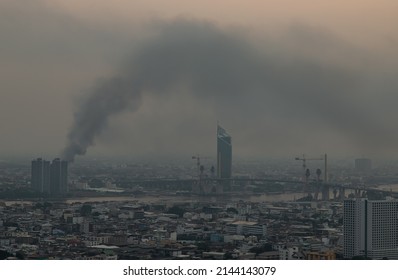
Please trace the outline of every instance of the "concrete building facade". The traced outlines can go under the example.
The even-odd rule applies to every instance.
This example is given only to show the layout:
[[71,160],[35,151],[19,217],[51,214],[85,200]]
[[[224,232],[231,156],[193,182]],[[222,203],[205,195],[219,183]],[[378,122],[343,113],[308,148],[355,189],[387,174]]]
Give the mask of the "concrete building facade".
[[58,157],[51,162],[39,158],[32,161],[31,166],[31,185],[34,190],[41,193],[52,194],[50,195],[58,194],[62,194],[68,192],[68,162],[61,160]]
[[368,200],[364,198],[358,198],[360,199],[344,200],[344,257],[350,259],[357,256],[361,256],[373,259],[381,259],[385,258],[392,259],[398,259],[398,200]]
[[42,159],[43,158],[37,158],[31,162],[31,185],[34,190],[41,193],[49,193],[50,191],[50,162]]

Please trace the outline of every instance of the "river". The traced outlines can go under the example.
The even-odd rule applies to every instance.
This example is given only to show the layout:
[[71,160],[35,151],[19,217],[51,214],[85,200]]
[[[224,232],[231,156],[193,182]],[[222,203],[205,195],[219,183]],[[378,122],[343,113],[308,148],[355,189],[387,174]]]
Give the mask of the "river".
[[[124,202],[139,202],[151,204],[154,203],[166,203],[171,204],[174,202],[217,202],[240,201],[238,200],[248,201],[256,203],[261,202],[274,202],[293,201],[305,197],[306,193],[295,192],[291,193],[271,194],[260,194],[256,195],[252,194],[248,195],[240,194],[227,194],[214,196],[174,195],[161,194],[157,195],[148,195],[130,196],[125,194],[104,196],[89,196],[69,198],[65,200],[66,203],[71,204],[75,203],[100,202]],[[30,204],[35,203],[38,201],[30,200],[0,200],[0,204],[2,201],[5,205],[20,204]],[[382,185],[377,188],[385,190],[394,190],[398,191],[398,184],[394,185]],[[331,188],[329,195],[330,198],[333,198],[333,191]],[[345,194],[347,196],[353,191],[347,190]]]
[[[151,204],[154,203],[163,203],[184,202],[217,202],[238,201],[240,200],[254,202],[268,202],[291,201],[304,197],[305,193],[284,193],[282,194],[271,194],[249,195],[240,195],[236,194],[232,195],[226,194],[227,195],[209,196],[198,196],[176,195],[150,195],[130,196],[124,195],[116,196],[92,196],[72,198],[65,199],[65,202],[69,204],[77,203],[98,202],[138,202]],[[33,200],[0,200],[0,204],[2,201],[7,206],[15,204],[32,204],[38,202]]]

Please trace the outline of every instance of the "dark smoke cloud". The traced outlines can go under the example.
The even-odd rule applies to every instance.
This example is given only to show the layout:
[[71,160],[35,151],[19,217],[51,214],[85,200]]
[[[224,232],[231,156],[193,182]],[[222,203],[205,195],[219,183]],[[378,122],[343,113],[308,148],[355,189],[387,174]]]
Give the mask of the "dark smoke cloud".
[[[299,113],[302,123],[315,117],[346,134],[350,138],[372,146],[372,140],[367,137],[370,127],[373,133],[385,133],[385,129],[380,126],[377,119],[369,118],[362,113],[364,108],[355,105],[356,94],[362,78],[348,68],[323,62],[315,58],[293,54],[289,51],[278,50],[271,44],[259,48],[252,45],[247,37],[237,32],[223,30],[210,23],[184,20],[157,23],[151,37],[131,54],[119,74],[114,77],[101,81],[82,103],[75,115],[74,122],[68,136],[68,143],[63,153],[63,158],[73,161],[76,155],[84,155],[95,140],[106,128],[109,118],[126,110],[139,110],[143,93],[167,94],[180,85],[185,85],[197,98],[213,100],[218,110],[224,111],[229,115],[240,115],[254,119],[261,110],[267,110],[281,118],[290,119],[294,123]],[[277,104],[286,109],[277,110]]]
[[140,88],[135,84],[134,80],[123,77],[114,77],[108,80],[100,82],[89,96],[82,102],[81,106],[74,117],[75,122],[68,136],[68,144],[63,153],[63,158],[70,161],[74,160],[75,155],[84,155],[88,147],[94,144],[95,137],[99,136],[107,125],[108,119],[111,116],[127,109],[136,110],[139,106],[141,101]]

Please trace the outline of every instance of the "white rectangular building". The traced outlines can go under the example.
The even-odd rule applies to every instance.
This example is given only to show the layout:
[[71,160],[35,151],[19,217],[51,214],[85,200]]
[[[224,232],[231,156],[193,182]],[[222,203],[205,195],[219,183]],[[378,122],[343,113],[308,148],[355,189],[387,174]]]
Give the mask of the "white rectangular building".
[[243,235],[247,236],[250,235],[254,235],[265,236],[266,234],[266,226],[261,224],[256,223],[258,222],[240,221],[235,221],[235,222],[228,224],[227,224],[225,229],[226,233],[234,235],[234,234],[239,235]]
[[361,256],[373,259],[380,259],[384,258],[393,259],[398,259],[398,200],[368,200],[363,198],[344,200],[344,257],[350,259],[356,256]]

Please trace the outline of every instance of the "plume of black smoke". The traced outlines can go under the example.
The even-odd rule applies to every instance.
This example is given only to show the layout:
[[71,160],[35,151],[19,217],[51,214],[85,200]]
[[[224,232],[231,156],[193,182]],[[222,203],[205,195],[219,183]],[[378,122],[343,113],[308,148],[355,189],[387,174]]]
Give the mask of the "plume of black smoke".
[[134,80],[119,76],[110,79],[106,81],[101,81],[96,88],[81,105],[74,117],[75,122],[68,136],[68,144],[63,153],[63,160],[73,161],[75,156],[85,154],[89,146],[93,145],[95,139],[103,130],[106,127],[109,116],[116,114],[128,108],[134,109],[138,108],[141,101],[140,90]]
[[141,50],[135,53],[130,61],[119,76],[111,78],[107,81],[102,81],[88,96],[75,113],[74,122],[68,136],[68,143],[63,152],[63,158],[72,162],[76,155],[84,155],[95,139],[105,129],[109,117],[128,109],[133,110],[138,108],[140,104],[142,91],[149,91],[161,93],[166,92],[177,83],[188,83],[195,93],[206,95],[213,94],[222,96],[238,94],[250,88],[261,80],[259,69],[255,69],[258,65],[256,56],[242,38],[225,33],[210,24],[184,21],[177,21],[162,27],[157,36],[142,46]]
[[[243,102],[262,103],[265,95],[271,101],[276,98],[284,100],[292,110],[305,111],[310,108],[327,121],[334,123],[347,132],[353,134],[352,128],[357,127],[356,131],[367,130],[362,114],[356,114],[353,108],[345,108],[347,93],[355,86],[356,80],[355,75],[339,68],[296,57],[282,59],[267,52],[266,45],[263,51],[259,51],[249,44],[245,37],[232,32],[226,32],[208,23],[181,20],[162,24],[158,32],[139,49],[135,51],[121,74],[100,83],[81,105],[75,115],[74,122],[68,136],[68,142],[62,157],[72,162],[76,155],[83,155],[105,128],[110,117],[127,109],[137,110],[140,106],[142,93],[148,91],[160,94],[168,93],[175,86],[182,83],[188,86],[194,94],[200,98],[213,98],[216,102],[225,106],[240,106]],[[359,132],[355,137],[364,138]]]

